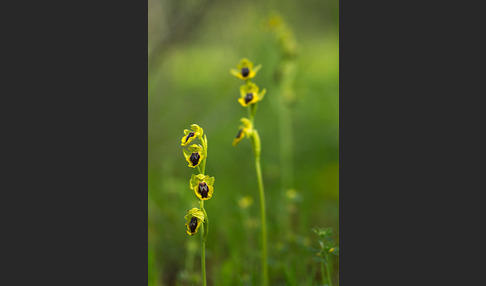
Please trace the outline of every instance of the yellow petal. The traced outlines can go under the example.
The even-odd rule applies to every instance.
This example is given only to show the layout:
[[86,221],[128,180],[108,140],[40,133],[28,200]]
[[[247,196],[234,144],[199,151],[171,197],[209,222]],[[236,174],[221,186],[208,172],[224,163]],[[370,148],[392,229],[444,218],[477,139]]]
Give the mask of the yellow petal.
[[258,93],[259,91],[259,87],[255,84],[251,82],[244,85],[240,86],[240,95],[241,97],[245,97],[247,93]]
[[239,103],[245,107],[249,105],[253,104],[259,101],[260,101],[260,99],[258,95],[256,94],[254,94],[252,99],[247,103],[246,104],[244,98],[239,97],[241,98],[237,101],[241,102]]
[[196,134],[195,134],[192,136],[188,137],[190,133],[187,134],[181,138],[181,146],[186,146],[192,142],[196,137]]
[[190,185],[190,187],[191,191],[194,187],[195,186],[198,184],[198,180],[194,174],[191,174]]
[[196,177],[197,178],[199,182],[198,183],[205,180],[205,178],[209,177],[210,176],[206,176],[203,174],[200,174],[196,175]]
[[202,146],[198,144],[194,144],[192,145],[188,148],[190,152],[201,152],[202,150]]
[[202,222],[198,217],[197,222],[197,224],[195,229],[193,234],[192,232],[191,234],[191,231],[189,225],[190,222],[188,222],[185,224],[187,228],[186,231],[188,234],[192,236],[197,233],[198,230]]
[[186,214],[185,218],[188,223],[193,218],[191,217],[196,217],[202,221],[203,223],[204,221],[204,213],[200,210],[197,208],[192,208],[192,209],[188,211],[187,216]]
[[235,69],[231,69],[230,72],[231,74],[238,77],[238,76],[240,73],[241,72]]
[[196,124],[193,124],[192,123],[191,128],[195,133],[197,137],[201,138],[203,134],[203,128],[202,128]]
[[237,68],[241,70],[244,67],[248,67],[250,70],[253,66],[253,63],[246,58],[242,58],[240,61],[240,62],[237,66]]
[[[205,156],[201,153],[203,152],[196,151],[196,152],[191,152],[184,149],[183,148],[184,155],[186,159],[187,162],[189,163],[188,166],[194,168],[198,166],[203,160]],[[190,159],[193,153],[198,153],[199,155],[199,159],[196,165],[193,165],[192,161]],[[191,147],[195,145],[195,144],[189,148],[191,151]]]
[[185,149],[181,150],[183,151],[183,154],[186,160],[188,160],[192,153]]
[[250,79],[254,78],[256,74],[257,73],[253,70],[250,70],[250,71],[247,78]]
[[242,77],[244,76],[240,73],[242,72],[234,69],[233,69],[229,71],[231,72],[230,73],[234,76],[238,77],[238,78],[243,80],[247,78],[248,77]]
[[243,97],[240,97],[238,100],[238,101],[243,107],[247,107],[248,106],[245,101]]

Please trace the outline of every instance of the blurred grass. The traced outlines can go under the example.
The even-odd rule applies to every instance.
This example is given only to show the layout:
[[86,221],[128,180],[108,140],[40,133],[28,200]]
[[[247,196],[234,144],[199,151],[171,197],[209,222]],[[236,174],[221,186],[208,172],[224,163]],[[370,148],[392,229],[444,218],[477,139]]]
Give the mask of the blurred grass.
[[[319,265],[312,261],[312,254],[305,249],[316,241],[310,229],[314,226],[332,226],[338,236],[339,192],[339,47],[337,20],[337,1],[324,2],[310,1],[284,1],[263,7],[255,1],[241,2],[232,1],[220,2],[210,1],[196,10],[197,2],[156,1],[150,0],[149,7],[148,149],[149,285],[191,285],[200,283],[199,237],[190,237],[186,234],[183,217],[188,209],[197,206],[197,200],[187,185],[193,169],[187,167],[179,142],[183,135],[182,130],[193,123],[199,124],[208,136],[209,154],[206,169],[208,174],[216,177],[214,196],[205,205],[211,222],[206,249],[208,285],[259,285],[259,209],[257,184],[249,140],[244,140],[236,148],[230,145],[237,132],[240,118],[248,114],[237,102],[240,81],[228,73],[243,56],[263,66],[254,81],[261,87],[267,89],[266,99],[259,104],[255,122],[262,141],[262,165],[267,201],[271,285],[316,285],[320,279]],[[273,76],[279,60],[276,43],[272,35],[262,29],[261,24],[271,11],[276,7],[294,30],[299,46],[298,69],[295,85],[298,101],[294,110],[294,157],[295,187],[301,199],[298,203],[286,200],[280,184],[278,117],[271,99],[277,89]],[[177,30],[177,19],[183,15],[190,19],[197,13],[199,21],[184,30]],[[239,209],[237,199],[247,195],[253,196],[254,203],[246,210]],[[336,282],[339,267],[336,259],[333,278]],[[291,221],[291,229],[285,230],[288,214]],[[181,36],[169,36],[174,28]],[[290,240],[286,235],[288,230],[292,235]],[[164,37],[172,40],[164,43]]]

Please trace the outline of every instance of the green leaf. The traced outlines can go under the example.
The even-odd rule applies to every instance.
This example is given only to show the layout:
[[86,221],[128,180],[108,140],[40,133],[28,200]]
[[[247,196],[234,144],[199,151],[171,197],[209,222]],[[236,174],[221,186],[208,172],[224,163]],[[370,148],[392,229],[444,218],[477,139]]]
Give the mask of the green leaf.
[[327,264],[327,261],[324,259],[320,257],[313,257],[313,260],[319,262],[321,262]]
[[312,247],[308,247],[307,250],[313,253],[317,253],[321,251],[321,249],[317,249]]

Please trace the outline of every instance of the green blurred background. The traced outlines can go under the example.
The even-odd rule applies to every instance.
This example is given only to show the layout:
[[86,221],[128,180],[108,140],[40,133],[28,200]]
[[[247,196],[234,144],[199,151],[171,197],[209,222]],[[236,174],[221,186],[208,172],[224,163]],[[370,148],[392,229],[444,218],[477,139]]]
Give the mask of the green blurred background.
[[[189,178],[195,170],[187,166],[180,144],[184,129],[195,123],[203,127],[209,143],[206,173],[216,178],[214,196],[204,204],[211,222],[206,247],[208,285],[259,285],[260,275],[259,219],[260,215],[258,191],[253,156],[249,140],[243,139],[236,148],[232,146],[241,118],[247,116],[247,112],[237,101],[241,81],[228,73],[244,56],[263,67],[253,80],[260,88],[267,88],[265,99],[259,104],[255,120],[262,142],[261,160],[266,197],[269,244],[269,268],[271,285],[321,285],[320,265],[311,258],[315,255],[308,248],[317,246],[317,236],[310,230],[314,227],[334,227],[336,243],[339,239],[339,38],[338,1],[216,1],[189,0],[181,1],[148,0],[148,267],[149,285],[200,285],[200,237],[186,235],[184,216],[189,209],[199,205],[194,193],[189,188]],[[293,85],[296,101],[292,108],[292,122],[294,194],[282,186],[281,170],[278,96],[279,87],[275,78],[282,59],[275,33],[264,28],[266,19],[274,13],[279,13],[288,27],[292,29],[298,46],[297,71]],[[335,257],[332,269],[333,285],[338,285],[339,257]],[[241,198],[250,196],[254,203],[245,208],[238,205]]]

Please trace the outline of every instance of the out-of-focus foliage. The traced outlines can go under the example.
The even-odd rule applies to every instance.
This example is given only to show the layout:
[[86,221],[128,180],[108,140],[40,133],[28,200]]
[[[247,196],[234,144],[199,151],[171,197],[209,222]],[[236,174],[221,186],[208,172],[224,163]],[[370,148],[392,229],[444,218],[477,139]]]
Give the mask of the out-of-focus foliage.
[[[194,169],[188,168],[180,147],[184,129],[194,123],[202,127],[209,140],[206,174],[217,177],[212,198],[205,205],[211,223],[206,246],[206,265],[209,285],[258,285],[260,272],[259,223],[259,198],[253,158],[249,140],[242,140],[236,148],[232,146],[241,118],[247,116],[247,111],[238,103],[241,81],[230,74],[230,70],[244,57],[262,66],[253,82],[267,91],[264,100],[259,103],[255,120],[262,142],[261,159],[267,206],[270,285],[315,285],[321,282],[319,268],[307,251],[313,239],[312,227],[333,227],[335,241],[339,242],[339,68],[338,1],[228,1],[200,0],[170,1],[148,0],[148,144],[148,191],[149,285],[191,285],[200,283],[200,264],[199,233],[193,237],[187,236],[184,216],[190,208],[197,207],[197,200],[188,183]],[[278,38],[265,27],[265,21],[275,12],[279,13],[287,26],[292,29],[298,48],[295,79],[293,89],[295,98],[292,120],[294,190],[283,190],[281,185],[278,109],[274,99],[279,96],[276,78],[281,59]],[[337,286],[339,265],[333,267],[333,283]]]

